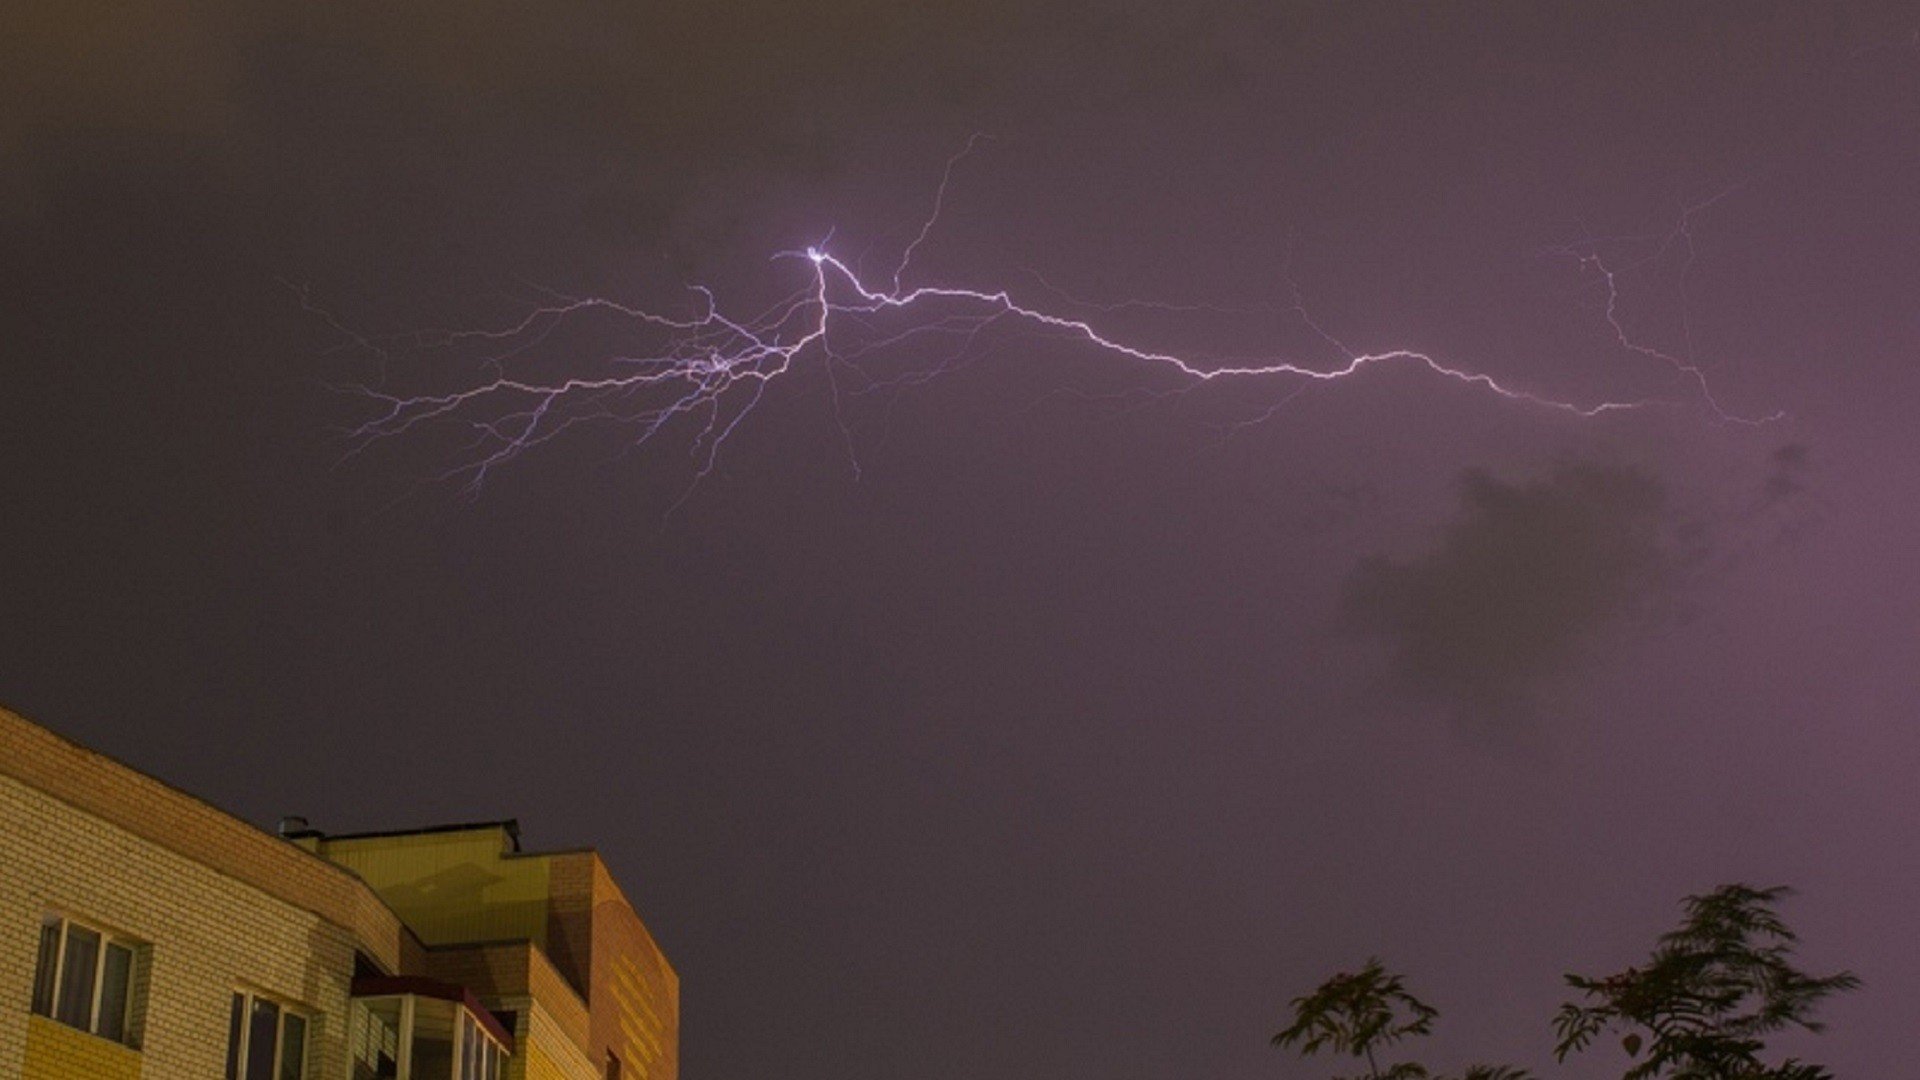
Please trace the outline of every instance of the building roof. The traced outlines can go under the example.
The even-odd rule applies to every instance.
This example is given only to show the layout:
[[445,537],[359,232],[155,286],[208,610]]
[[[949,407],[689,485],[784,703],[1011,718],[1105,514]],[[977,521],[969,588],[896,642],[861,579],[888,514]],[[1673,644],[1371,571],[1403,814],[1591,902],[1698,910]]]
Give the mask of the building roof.
[[290,840],[307,840],[343,841],[397,838],[418,835],[499,829],[510,838],[513,852],[522,851],[518,819],[510,818],[500,820],[445,824],[412,828],[341,833],[330,833],[310,827],[287,831],[281,835]]

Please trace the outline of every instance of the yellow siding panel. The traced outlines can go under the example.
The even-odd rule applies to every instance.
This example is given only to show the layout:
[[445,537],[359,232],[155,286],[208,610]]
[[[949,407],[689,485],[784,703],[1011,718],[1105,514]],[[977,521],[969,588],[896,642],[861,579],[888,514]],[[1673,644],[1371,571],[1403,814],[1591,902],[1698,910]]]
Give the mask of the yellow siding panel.
[[27,1027],[25,1061],[21,1080],[138,1080],[141,1072],[142,1054],[108,1040],[82,1032],[38,1015],[29,1015]]

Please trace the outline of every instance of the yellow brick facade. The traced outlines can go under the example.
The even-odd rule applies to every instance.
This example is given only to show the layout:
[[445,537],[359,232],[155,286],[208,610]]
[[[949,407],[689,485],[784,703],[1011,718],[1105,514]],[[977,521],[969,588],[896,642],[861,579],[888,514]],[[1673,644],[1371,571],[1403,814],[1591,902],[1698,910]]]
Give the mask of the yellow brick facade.
[[[520,855],[509,824],[288,842],[229,816],[208,804],[64,739],[0,707],[0,1080],[216,1080],[225,1075],[232,994],[242,989],[308,1016],[306,1080],[350,1080],[349,1037],[356,993],[447,996],[510,1024],[513,1044],[503,1080],[599,1080],[610,1054],[619,1055],[625,1077],[677,1080],[678,979],[593,852]],[[42,921],[51,915],[98,929],[135,946],[129,1046],[30,1013]]]
[[511,1080],[597,1080],[604,1074],[589,1058],[586,1049],[566,1035],[562,1027],[545,1008],[535,1004],[525,1013],[519,1034],[527,1050],[515,1062],[518,1070]]
[[[568,986],[585,1000],[588,1020],[580,1042],[593,1062],[618,1057],[624,1080],[678,1080],[678,977],[604,864],[592,850],[540,853],[521,852],[511,823],[484,823],[432,832],[300,839],[302,846],[353,870],[378,892],[433,949],[464,941],[509,939],[533,943]],[[428,967],[443,963],[430,955]]]
[[[246,987],[293,1004],[316,1018],[310,1033],[310,1076],[345,1077],[344,1036],[355,943],[347,930],[67,805],[6,776],[0,779],[0,958],[0,1076],[28,1076],[28,1020],[41,917],[50,912],[97,925],[145,944],[140,961],[146,972],[145,1002],[137,1002],[140,1076],[149,1080],[217,1078],[223,1075],[231,994]],[[35,1042],[35,1076],[93,1078],[84,1054],[71,1072],[44,1071],[37,1052],[51,1046],[94,1045],[102,1054],[125,1049],[95,1036],[72,1031],[70,1040]]]

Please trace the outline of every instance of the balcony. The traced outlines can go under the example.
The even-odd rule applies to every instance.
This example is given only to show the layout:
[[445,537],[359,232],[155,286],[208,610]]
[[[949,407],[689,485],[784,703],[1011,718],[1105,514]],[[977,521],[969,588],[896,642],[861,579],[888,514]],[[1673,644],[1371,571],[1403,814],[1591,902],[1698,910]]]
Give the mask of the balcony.
[[425,978],[374,976],[354,979],[349,1035],[353,1080],[503,1080],[513,1035],[463,987]]

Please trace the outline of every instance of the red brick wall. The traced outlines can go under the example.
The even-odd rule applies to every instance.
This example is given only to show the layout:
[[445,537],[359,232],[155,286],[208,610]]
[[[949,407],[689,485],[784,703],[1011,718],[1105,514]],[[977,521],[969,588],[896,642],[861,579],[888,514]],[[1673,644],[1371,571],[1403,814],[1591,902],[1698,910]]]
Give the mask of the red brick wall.
[[610,1051],[621,1059],[624,1077],[648,1080],[678,1080],[678,977],[596,852],[586,851],[551,855],[548,951],[557,970],[584,993],[591,1013],[591,1055],[596,1064],[603,1065]]

